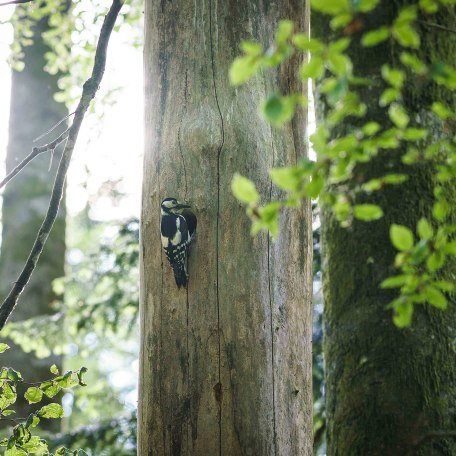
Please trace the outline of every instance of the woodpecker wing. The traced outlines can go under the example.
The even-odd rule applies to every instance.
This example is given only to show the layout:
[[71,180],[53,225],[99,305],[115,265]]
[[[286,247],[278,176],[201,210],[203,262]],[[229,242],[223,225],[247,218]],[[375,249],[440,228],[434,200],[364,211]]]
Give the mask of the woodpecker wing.
[[187,273],[186,268],[187,248],[191,240],[186,221],[183,216],[172,214],[166,214],[162,216],[161,225],[161,234],[162,244],[166,255],[174,272],[176,283],[178,287],[187,285]]

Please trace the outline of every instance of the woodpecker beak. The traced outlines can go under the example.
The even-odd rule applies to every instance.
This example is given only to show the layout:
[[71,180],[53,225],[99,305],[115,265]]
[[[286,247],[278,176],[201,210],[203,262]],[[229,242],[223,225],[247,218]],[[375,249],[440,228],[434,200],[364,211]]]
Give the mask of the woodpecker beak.
[[189,205],[183,204],[179,204],[175,206],[175,209],[179,209],[190,208],[192,207]]

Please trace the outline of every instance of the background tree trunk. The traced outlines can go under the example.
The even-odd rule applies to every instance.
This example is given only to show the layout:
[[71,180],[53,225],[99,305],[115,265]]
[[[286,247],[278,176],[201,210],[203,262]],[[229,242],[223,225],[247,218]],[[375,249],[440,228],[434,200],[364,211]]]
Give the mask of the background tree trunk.
[[[279,239],[273,244],[265,234],[252,237],[245,210],[231,195],[230,182],[236,170],[257,182],[264,202],[276,197],[267,174],[270,167],[295,163],[298,157],[306,154],[304,113],[290,126],[273,131],[258,113],[259,101],[274,88],[284,91],[304,90],[295,79],[299,62],[294,60],[279,73],[272,72],[238,89],[231,87],[228,80],[228,70],[242,39],[256,39],[268,47],[280,18],[292,18],[301,30],[306,29],[307,13],[304,1],[284,0],[277,2],[231,0],[227,1],[146,2],[145,20],[146,136],[143,197],[142,234],[141,334],[138,455],[310,455],[312,450],[311,351],[311,228],[310,205],[307,200],[300,209],[282,214]],[[170,195],[192,203],[198,217],[198,232],[189,263],[190,279],[188,291],[177,290],[171,270],[161,249],[159,227],[161,199]]]
[[[44,72],[45,54],[49,49],[43,41],[42,34],[49,28],[46,17],[34,26],[33,44],[23,49],[25,66],[22,72],[12,71],[12,81],[9,130],[9,140],[6,161],[6,172],[11,171],[24,157],[30,153],[34,145],[33,140],[45,132],[68,113],[64,104],[55,102],[52,96],[58,92],[57,82],[58,76]],[[33,161],[22,171],[20,175],[8,184],[3,195],[2,218],[2,240],[0,260],[0,288],[2,299],[6,296],[23,267],[47,210],[52,186],[58,163],[57,159],[53,160],[50,170],[49,154],[44,154]],[[11,321],[19,321],[42,315],[54,314],[52,303],[56,298],[52,288],[52,279],[64,276],[65,248],[65,211],[61,209],[39,263],[29,284],[21,296],[20,302],[12,315]],[[26,353],[12,343],[12,349],[2,354],[2,364],[18,369],[27,381],[39,381],[50,377],[49,367],[53,364],[61,365],[61,356],[54,356],[44,359],[39,359],[32,353]],[[19,417],[28,415],[30,408],[24,400],[19,397],[15,409]],[[60,424],[50,419],[47,427],[55,428]],[[50,138],[46,137],[40,144],[46,142]],[[57,148],[56,155],[62,150]]]
[[[433,198],[433,174],[429,164],[420,164],[410,167],[401,164],[401,151],[383,152],[374,161],[357,169],[354,182],[361,182],[390,173],[409,173],[409,179],[404,185],[388,187],[369,199],[384,209],[385,217],[379,221],[366,223],[356,221],[350,229],[341,228],[333,216],[327,211],[323,219],[325,309],[324,313],[326,378],[326,403],[328,455],[455,455],[456,449],[454,437],[430,437],[432,431],[454,430],[456,426],[456,369],[454,347],[456,312],[454,295],[445,312],[426,306],[416,306],[412,327],[402,330],[395,327],[386,306],[395,297],[396,293],[378,288],[381,281],[395,272],[393,264],[396,251],[390,244],[388,232],[391,222],[406,225],[414,231],[418,220],[425,215],[430,221]],[[386,109],[378,107],[378,99],[384,88],[378,75],[382,64],[397,65],[400,48],[391,42],[369,49],[361,48],[357,36],[349,51],[356,75],[376,78],[374,83],[362,93],[362,101],[367,102],[369,119],[386,126],[390,123]],[[404,102],[413,120],[430,121],[426,108],[434,100],[441,100],[456,108],[455,97],[434,84],[423,84],[417,79],[410,78],[407,83]],[[442,60],[452,64],[456,57],[456,35],[422,25],[420,55],[426,61]],[[363,18],[366,31],[391,22],[396,15],[398,6],[415,3],[410,1],[380,3],[373,13]],[[330,34],[326,19],[316,15],[312,17],[313,34],[326,40]],[[431,21],[452,28],[456,22],[454,7]],[[442,273],[454,282],[456,267],[453,261]],[[352,126],[348,121],[340,129],[346,133]],[[449,200],[454,202],[455,188]],[[435,129],[435,138],[441,133]]]

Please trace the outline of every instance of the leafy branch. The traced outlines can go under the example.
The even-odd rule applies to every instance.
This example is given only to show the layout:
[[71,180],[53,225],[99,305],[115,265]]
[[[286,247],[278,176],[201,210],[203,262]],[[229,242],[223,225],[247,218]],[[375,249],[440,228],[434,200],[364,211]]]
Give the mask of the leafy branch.
[[95,96],[101,82],[105,69],[108,43],[118,15],[123,4],[123,0],[114,0],[103,22],[96,50],[93,69],[91,77],[84,83],[81,97],[75,112],[74,118],[68,132],[68,137],[58,168],[47,213],[38,233],[31,251],[24,267],[13,287],[0,308],[0,330],[2,329],[17,303],[19,297],[29,280],[36,266],[57,215],[63,194],[66,176],[82,122],[91,101]]
[[[64,411],[60,404],[53,402],[42,406],[24,418],[14,418],[10,416],[16,412],[10,408],[17,400],[17,388],[19,384],[36,385],[28,387],[24,394],[24,398],[31,404],[36,404],[40,402],[46,397],[51,399],[64,389],[68,389],[78,386],[86,386],[82,377],[87,370],[84,366],[77,371],[68,371],[61,375],[57,368],[54,364],[50,369],[53,377],[43,382],[29,383],[24,382],[21,373],[9,367],[2,367],[0,371],[0,421],[10,421],[15,424],[12,430],[12,434],[7,438],[0,439],[0,446],[6,447],[5,456],[25,456],[33,454],[49,454],[47,442],[32,434],[32,429],[39,424],[41,419],[57,419],[64,416]],[[86,454],[81,450],[70,451],[66,448],[62,447],[55,452],[53,456],[80,455]],[[0,354],[9,349],[8,345],[0,342]]]
[[[245,177],[235,175],[232,182],[232,191],[237,198],[247,205],[247,213],[252,221],[252,233],[265,229],[274,237],[277,233],[279,212],[284,207],[297,207],[304,198],[316,199],[330,210],[342,226],[348,227],[356,221],[371,222],[384,217],[383,208],[368,201],[370,196],[390,185],[400,185],[411,177],[405,166],[403,173],[391,173],[365,181],[355,171],[379,155],[402,150],[401,160],[404,165],[426,164],[433,173],[435,185],[431,217],[421,219],[417,227],[418,241],[410,229],[393,223],[390,233],[392,244],[399,251],[394,262],[401,274],[387,279],[380,285],[384,288],[399,288],[399,297],[389,304],[394,311],[394,322],[399,328],[410,325],[415,304],[428,303],[441,310],[447,307],[447,294],[454,291],[454,283],[442,279],[442,269],[456,254],[456,226],[451,219],[450,203],[447,189],[456,183],[456,138],[454,131],[456,116],[453,109],[442,100],[434,100],[419,119],[408,112],[404,101],[407,78],[417,78],[424,83],[438,84],[450,93],[456,91],[456,69],[445,62],[424,62],[418,54],[421,43],[417,29],[418,17],[435,13],[455,1],[420,0],[417,4],[402,8],[390,24],[364,31],[363,15],[374,10],[381,0],[311,0],[312,9],[331,16],[331,29],[342,32],[339,38],[326,43],[295,31],[292,21],[280,21],[273,45],[266,50],[256,42],[242,42],[241,47],[243,54],[234,60],[230,70],[230,78],[233,85],[242,85],[260,71],[277,66],[299,52],[306,57],[298,73],[304,84],[310,79],[316,81],[327,108],[324,120],[318,123],[316,131],[310,138],[317,160],[304,158],[295,166],[271,169],[270,174],[271,181],[284,192],[285,199],[262,206],[254,183]],[[390,39],[402,50],[397,66],[383,65],[377,78],[361,78],[355,74],[348,50],[354,40],[359,38],[360,46],[372,48]],[[297,110],[307,106],[307,99],[299,93],[280,94],[272,93],[261,105],[262,115],[273,125],[279,127],[292,119]],[[378,103],[390,120],[383,125],[367,118],[369,112],[361,94],[372,84],[383,87]],[[342,123],[349,126],[345,135],[340,132]]]

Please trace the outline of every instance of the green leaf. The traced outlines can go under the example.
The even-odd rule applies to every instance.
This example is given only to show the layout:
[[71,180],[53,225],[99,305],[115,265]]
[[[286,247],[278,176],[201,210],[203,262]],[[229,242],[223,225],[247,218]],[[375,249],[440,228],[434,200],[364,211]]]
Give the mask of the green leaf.
[[443,281],[437,281],[433,283],[434,286],[446,292],[451,292],[454,290],[455,286],[452,282],[441,280]]
[[274,184],[281,188],[285,190],[297,190],[302,183],[302,179],[296,167],[283,167],[281,168],[274,168],[269,171],[270,177]]
[[8,410],[3,410],[2,413],[3,416],[8,416],[12,414],[17,413],[15,411],[11,409],[6,409]]
[[260,197],[253,182],[245,177],[240,175],[236,173],[233,177],[231,184],[231,188],[232,192],[237,199],[245,203],[255,204],[259,201]]
[[16,402],[17,396],[15,387],[10,385],[9,383],[4,383],[2,387],[2,392],[0,395],[0,409],[5,409],[11,405]]
[[383,281],[380,285],[380,287],[385,289],[392,288],[402,287],[407,281],[409,276],[405,275],[397,275],[399,276],[395,276],[389,277]]
[[360,0],[357,10],[358,11],[365,13],[370,11],[374,9],[378,4],[381,1],[379,0]]
[[401,94],[400,90],[399,89],[390,87],[390,88],[385,89],[381,95],[379,101],[379,105],[383,107],[384,106],[390,105],[392,102],[396,101],[400,98]]
[[265,118],[274,125],[279,126],[292,119],[295,112],[295,103],[293,97],[286,97],[280,96],[276,94],[271,94],[268,98],[262,105],[262,113]]
[[25,391],[24,397],[28,402],[30,404],[40,402],[42,399],[43,393],[40,388],[34,387],[29,387],[26,392]]
[[393,123],[399,128],[405,128],[408,124],[410,119],[403,106],[396,103],[393,103],[395,104],[390,105],[388,112],[390,118]]
[[387,82],[392,86],[399,89],[403,86],[405,79],[405,72],[396,68],[392,68],[386,64],[382,66],[381,71],[383,79]]
[[408,128],[403,132],[403,136],[404,140],[411,141],[418,141],[426,138],[429,132],[427,129],[412,128]]
[[306,184],[305,189],[306,194],[311,198],[317,198],[319,195],[324,186],[324,181],[323,177],[317,174],[312,176],[312,180]]
[[242,41],[240,46],[242,51],[247,55],[254,56],[259,56],[263,53],[263,49],[260,43],[249,41]]
[[445,245],[444,248],[445,253],[451,254],[452,255],[456,255],[456,241],[452,241]]
[[362,128],[363,133],[367,136],[371,136],[375,134],[381,129],[381,125],[379,123],[375,122],[367,122]]
[[433,208],[433,215],[435,219],[441,222],[444,221],[448,214],[449,210],[449,206],[447,202],[447,201],[442,199],[434,203]]
[[328,54],[327,59],[329,68],[334,74],[338,76],[342,76],[351,74],[352,68],[352,64],[350,59],[346,55],[336,52],[332,52]]
[[454,116],[454,112],[447,107],[447,106],[440,102],[434,102],[431,108],[432,110],[440,119],[445,120],[449,118]]
[[420,39],[419,35],[413,27],[408,23],[400,23],[394,25],[392,31],[393,31],[393,35],[401,46],[408,47],[418,49],[420,45]]
[[306,80],[309,78],[313,79],[317,79],[321,78],[324,72],[324,62],[321,56],[313,55],[312,56],[309,62],[305,63],[301,66],[300,73],[300,77],[302,80]]
[[37,413],[37,415],[41,418],[60,418],[64,416],[64,412],[62,407],[60,404],[56,403],[52,403],[42,407]]
[[375,46],[388,39],[390,32],[388,27],[384,26],[376,30],[371,31],[364,34],[362,38],[361,43],[364,47],[370,47]]
[[246,55],[248,56],[244,56],[238,57],[233,61],[229,70],[229,76],[231,84],[236,86],[242,84],[246,82],[253,77],[259,68],[260,61],[257,56]]
[[50,372],[56,375],[59,375],[59,371],[56,365],[54,363],[50,368]]
[[386,184],[391,184],[395,185],[400,184],[404,182],[408,179],[408,176],[403,174],[389,174],[384,176],[383,175],[382,181]]
[[370,221],[379,219],[383,216],[383,212],[380,206],[370,204],[362,204],[353,206],[354,214],[355,218],[365,221]]
[[10,348],[10,346],[8,344],[4,343],[0,343],[0,353],[2,353],[6,351],[6,350]]
[[419,3],[420,8],[426,13],[429,14],[433,14],[437,12],[439,8],[439,7],[438,3],[434,0],[420,0]]
[[348,12],[350,11],[349,2],[348,0],[311,0],[311,6],[313,10],[319,11],[323,13],[335,16],[336,15]]
[[265,206],[260,208],[259,211],[260,216],[263,227],[268,230],[273,237],[277,237],[279,229],[279,210],[281,206],[279,202],[272,202]]
[[418,222],[417,227],[417,231],[421,239],[428,240],[432,238],[434,233],[433,234],[433,229],[431,225],[426,218],[421,218]]
[[431,272],[435,272],[443,266],[445,262],[445,255],[440,252],[434,252],[427,258],[426,263],[427,269]]
[[400,59],[403,64],[408,67],[414,72],[419,75],[423,75],[427,72],[427,68],[426,64],[422,61],[415,55],[411,54],[407,52],[402,52],[400,56]]
[[436,287],[430,285],[425,287],[424,291],[424,295],[427,301],[433,306],[443,310],[447,308],[447,300],[446,298],[441,291],[436,288]]
[[292,21],[288,20],[281,20],[279,23],[276,34],[276,42],[279,46],[280,45],[284,44],[291,36],[293,32],[293,29],[294,25]]
[[85,367],[81,367],[77,373],[78,381],[80,386],[87,386],[87,385],[84,381],[83,377],[87,371],[88,369]]
[[413,314],[413,304],[409,301],[397,301],[393,303],[395,312],[393,317],[393,321],[396,326],[400,328],[404,328],[410,326]]
[[406,227],[401,225],[393,224],[390,227],[390,238],[394,247],[400,251],[405,251],[409,250],[413,247],[414,243],[414,237],[412,231]]

